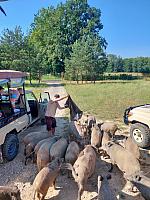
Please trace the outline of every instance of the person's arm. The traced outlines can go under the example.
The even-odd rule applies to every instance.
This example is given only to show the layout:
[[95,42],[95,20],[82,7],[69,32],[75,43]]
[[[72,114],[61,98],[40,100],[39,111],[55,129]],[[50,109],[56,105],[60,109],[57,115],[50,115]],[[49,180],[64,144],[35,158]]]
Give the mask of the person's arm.
[[70,96],[68,95],[54,100],[56,102],[60,101]]
[[58,102],[56,102],[57,104],[57,108],[61,110],[66,108],[63,106],[62,108]]

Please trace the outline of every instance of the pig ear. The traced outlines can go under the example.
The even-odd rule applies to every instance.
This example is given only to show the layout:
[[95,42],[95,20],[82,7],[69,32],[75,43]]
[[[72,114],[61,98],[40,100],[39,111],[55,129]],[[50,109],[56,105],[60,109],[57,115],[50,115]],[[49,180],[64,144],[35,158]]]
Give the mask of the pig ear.
[[108,180],[111,179],[111,174],[108,174],[106,177]]

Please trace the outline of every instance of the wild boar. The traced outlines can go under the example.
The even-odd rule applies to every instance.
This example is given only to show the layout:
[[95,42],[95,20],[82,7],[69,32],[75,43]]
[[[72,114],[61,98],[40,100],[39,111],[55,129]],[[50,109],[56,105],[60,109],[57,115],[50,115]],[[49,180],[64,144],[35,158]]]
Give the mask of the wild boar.
[[109,133],[111,137],[114,137],[115,133],[118,129],[118,126],[113,122],[103,122],[103,123],[98,125],[100,129],[104,132],[105,132]]
[[11,186],[0,186],[0,200],[21,200],[20,193],[20,191],[17,186],[9,187]]
[[87,182],[87,179],[92,176],[93,172],[94,173],[96,161],[96,154],[94,149],[91,145],[87,145],[83,151],[81,151],[76,161],[73,166],[69,163],[64,164],[63,168],[66,169],[72,170],[72,175],[77,183],[79,188],[78,192],[78,196],[77,200],[81,200],[81,196],[84,190],[84,188]]
[[124,144],[126,149],[135,155],[135,156],[139,161],[140,157],[140,153],[138,145],[134,142],[133,141],[131,137],[128,137],[125,141],[125,143]]
[[98,176],[98,200],[117,200],[117,199],[112,190],[109,183],[109,179],[111,179],[111,175],[109,174],[106,176]]
[[106,146],[111,140],[112,139],[109,133],[105,132],[103,132],[101,146],[98,151],[100,151],[98,152],[102,154],[101,155],[105,158],[109,158],[109,157],[106,151]]
[[91,145],[98,148],[99,147],[101,146],[102,139],[103,135],[101,131],[97,125],[96,124],[92,127],[91,138]]
[[126,149],[124,148],[120,145],[113,142],[109,142],[106,146],[106,151],[107,153],[110,157],[112,165],[111,164],[111,169],[112,169],[114,164],[116,164],[121,171],[123,172],[125,176],[130,176],[139,172],[141,171],[139,162],[135,156],[130,152]]
[[39,172],[35,178],[33,183],[34,193],[34,200],[35,200],[35,196],[37,192],[37,196],[39,200],[44,200],[45,197],[50,186],[51,188],[53,185],[55,190],[55,185],[56,179],[60,172],[60,169],[62,162],[60,159],[57,158],[54,160],[45,167]]
[[68,146],[66,151],[65,158],[65,162],[67,162],[73,165],[77,158],[79,154],[80,150],[78,144],[76,142],[72,141]]
[[34,143],[30,142],[32,143],[29,143],[29,144],[25,146],[24,152],[25,160],[25,165],[27,165],[27,160],[30,159],[34,162],[34,145],[35,147]]
[[[38,142],[34,149],[35,157],[36,157],[38,151],[42,145],[43,144],[46,142],[51,142],[52,138],[53,137],[49,137],[49,138],[44,139]],[[55,137],[56,141],[60,138],[56,137]]]
[[141,194],[144,198],[146,200],[150,200],[150,178],[149,178],[145,176],[141,174],[143,173],[137,173],[139,174],[134,174],[136,175],[125,177],[130,181],[131,181],[132,184],[137,187],[137,188],[141,193]]
[[26,145],[32,142],[36,143],[35,144],[35,145],[40,141],[44,139],[49,137],[49,136],[48,132],[32,132],[28,134],[23,138],[23,143]]
[[65,154],[68,144],[67,140],[64,138],[59,139],[56,143],[53,144],[50,150],[50,155],[52,159],[53,157],[53,159],[57,157],[62,158],[66,157],[65,156]]
[[46,142],[43,144],[41,146],[38,152],[37,153],[37,166],[39,171],[49,163],[52,159],[50,155],[50,150],[52,146],[57,140],[57,139],[58,138],[55,137],[51,138],[51,140]]

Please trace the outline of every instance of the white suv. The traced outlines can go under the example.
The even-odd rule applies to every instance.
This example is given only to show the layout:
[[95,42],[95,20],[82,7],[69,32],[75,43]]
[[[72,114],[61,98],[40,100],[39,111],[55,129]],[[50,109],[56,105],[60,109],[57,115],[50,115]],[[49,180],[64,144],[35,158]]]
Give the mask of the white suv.
[[[32,91],[27,91],[26,92],[24,83],[26,74],[23,72],[8,70],[0,70],[0,84],[1,86],[5,86],[5,89],[7,89],[4,93],[0,95],[0,113],[2,114],[0,117],[0,155],[2,155],[2,158],[8,161],[10,161],[14,159],[18,152],[19,146],[18,133],[19,133],[28,127],[39,119],[43,118],[46,106],[49,99],[50,98],[49,93],[44,93],[44,97],[43,99],[41,95],[40,97],[40,103]],[[17,92],[17,88],[18,86],[23,88],[22,89],[23,106],[18,103],[16,99],[12,101],[12,97],[11,90]],[[45,94],[48,97],[46,102],[44,101],[46,97]]]
[[133,107],[130,107],[125,110],[124,116],[124,120],[125,124],[129,124],[130,126],[130,134],[134,142],[138,144],[139,147],[145,148],[150,147],[150,104],[144,104],[146,105],[141,105]]

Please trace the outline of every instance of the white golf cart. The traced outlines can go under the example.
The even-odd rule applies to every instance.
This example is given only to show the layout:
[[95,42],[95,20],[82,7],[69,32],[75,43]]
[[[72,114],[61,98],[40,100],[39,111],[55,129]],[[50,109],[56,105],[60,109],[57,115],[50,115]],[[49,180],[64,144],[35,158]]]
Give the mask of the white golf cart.
[[[2,156],[4,160],[9,161],[13,160],[16,156],[18,152],[19,146],[18,133],[19,133],[25,129],[38,120],[44,118],[44,113],[48,102],[50,98],[49,93],[44,93],[44,98],[40,94],[40,102],[38,102],[38,100],[32,91],[26,91],[25,88],[25,78],[27,74],[23,72],[10,70],[0,70],[0,86],[5,89],[3,90],[5,91],[0,94],[0,148]],[[20,104],[19,100],[20,95],[22,100],[22,104]],[[21,92],[23,93],[19,93],[19,90],[23,91]]]

